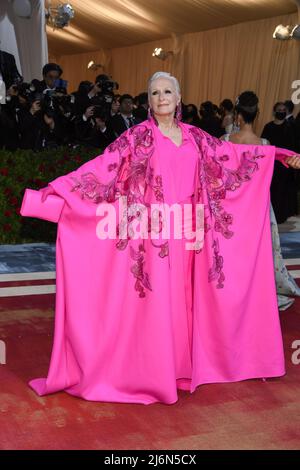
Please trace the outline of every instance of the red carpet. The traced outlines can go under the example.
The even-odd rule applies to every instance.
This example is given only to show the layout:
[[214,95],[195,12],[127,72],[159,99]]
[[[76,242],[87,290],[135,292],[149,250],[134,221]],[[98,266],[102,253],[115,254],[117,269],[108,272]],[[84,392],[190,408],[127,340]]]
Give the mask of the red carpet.
[[300,365],[293,365],[291,361],[293,340],[300,340],[300,299],[296,300],[294,306],[281,314],[285,348],[287,376],[265,382],[254,380],[230,384],[213,384],[200,386],[193,395],[179,390],[179,401],[174,405],[153,404],[149,406],[87,402],[62,393],[40,398],[26,385],[29,379],[46,375],[51,351],[53,322],[53,296],[28,296],[22,299],[23,310],[16,308],[17,304],[3,307],[0,312],[0,339],[6,342],[6,364],[0,365],[0,449],[197,449],[300,449]]

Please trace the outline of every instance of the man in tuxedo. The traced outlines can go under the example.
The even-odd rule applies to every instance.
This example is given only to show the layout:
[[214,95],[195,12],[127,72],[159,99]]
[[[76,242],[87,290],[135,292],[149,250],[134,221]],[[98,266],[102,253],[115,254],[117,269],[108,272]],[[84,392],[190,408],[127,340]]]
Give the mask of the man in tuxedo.
[[118,137],[126,130],[134,125],[138,124],[143,121],[133,115],[133,98],[130,94],[125,94],[120,97],[119,103],[120,101],[120,113],[115,115],[111,118],[110,123],[116,137]]
[[0,80],[3,80],[5,84],[7,91],[11,86],[11,85],[15,83],[23,81],[22,77],[18,71],[16,64],[15,59],[13,55],[8,53],[1,50],[0,51]]

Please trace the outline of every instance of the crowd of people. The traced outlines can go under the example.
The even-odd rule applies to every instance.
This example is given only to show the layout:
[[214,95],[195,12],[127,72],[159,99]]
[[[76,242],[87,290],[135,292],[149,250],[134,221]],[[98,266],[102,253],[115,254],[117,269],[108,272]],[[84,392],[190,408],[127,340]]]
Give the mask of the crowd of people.
[[[6,75],[0,71],[0,76],[6,83],[6,97],[0,106],[0,148],[13,151],[18,148],[39,151],[64,145],[92,147],[99,150],[103,150],[128,128],[147,119],[148,113],[148,94],[144,92],[135,97],[128,94],[117,94],[118,84],[105,74],[97,75],[94,83],[83,80],[76,91],[68,94],[66,81],[62,79],[63,70],[58,64],[48,63],[42,68],[43,80],[34,79],[29,83],[25,83],[15,67]],[[206,100],[199,108],[194,104],[182,104],[182,118],[183,122],[199,127],[213,136],[220,138],[238,132],[240,128],[237,118],[237,102],[233,103],[230,99],[225,99],[218,105]],[[300,112],[295,118],[293,101],[288,101],[275,103],[273,110],[273,120],[265,125],[261,137],[265,139],[272,145],[300,152]],[[294,171],[284,167],[276,161],[271,190],[273,206],[279,223],[283,222],[288,217],[297,213],[297,183]],[[250,113],[252,108],[258,104],[249,94],[247,105]],[[282,203],[288,199],[288,204]]]
[[[0,118],[0,146],[9,150],[18,148],[40,150],[68,144],[75,145],[83,145],[103,149],[129,127],[147,119],[148,97],[146,92],[134,97],[129,94],[117,94],[118,84],[105,75],[98,75],[94,83],[82,81],[76,91],[68,94],[66,81],[61,78],[63,72],[59,64],[49,63],[43,67],[43,81],[35,79],[30,83],[25,83],[20,76],[10,76],[6,88],[6,101],[1,105]],[[195,104],[182,104],[183,111],[182,121],[200,128],[219,139],[224,134],[236,131],[235,116],[235,104],[229,99],[224,99],[219,105],[206,101],[200,104],[199,111]],[[294,104],[290,101],[275,103],[273,111],[274,120],[266,124],[262,135],[273,145],[299,151],[300,145],[300,113],[294,118]]]

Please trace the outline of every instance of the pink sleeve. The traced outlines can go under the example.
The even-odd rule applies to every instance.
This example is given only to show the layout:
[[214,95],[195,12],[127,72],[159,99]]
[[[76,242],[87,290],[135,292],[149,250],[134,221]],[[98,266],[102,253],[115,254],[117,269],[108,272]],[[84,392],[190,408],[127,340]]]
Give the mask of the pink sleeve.
[[122,184],[122,175],[125,171],[130,155],[129,134],[126,130],[122,135],[106,148],[102,154],[87,162],[71,173],[61,176],[50,182],[49,185],[54,189],[55,193],[67,201],[75,195],[79,194],[82,199],[88,199],[94,202],[101,202],[104,200],[111,202],[115,199],[116,195],[115,193]]
[[43,192],[30,189],[26,189],[24,195],[20,212],[22,216],[30,217],[39,218],[53,222],[57,223],[58,222],[65,203],[64,199],[56,195],[50,194],[43,203],[41,199],[42,193]]
[[31,217],[36,217],[57,223],[63,210],[67,210],[68,205],[73,207],[72,202],[73,198],[82,200],[87,199],[95,203],[99,203],[103,201],[113,202],[118,196],[126,182],[127,175],[126,171],[130,157],[129,132],[125,131],[122,135],[106,148],[102,154],[85,163],[75,170],[67,174],[58,177],[47,184],[53,189],[54,194],[50,194],[44,202],[41,201],[42,191],[34,191],[29,189],[25,192],[22,205],[21,215]]
[[285,167],[289,168],[289,164],[288,166],[285,161],[286,159],[286,158],[294,156],[296,153],[293,151],[276,147],[275,148],[275,159],[281,162]]

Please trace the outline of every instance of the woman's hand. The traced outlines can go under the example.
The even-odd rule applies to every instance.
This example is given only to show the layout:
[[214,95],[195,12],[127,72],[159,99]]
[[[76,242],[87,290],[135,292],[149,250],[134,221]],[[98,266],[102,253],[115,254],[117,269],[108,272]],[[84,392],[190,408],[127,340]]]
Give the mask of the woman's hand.
[[44,202],[45,202],[45,201],[48,196],[48,195],[55,194],[55,193],[51,186],[47,186],[47,187],[40,190],[40,191],[42,194],[41,201]]
[[296,169],[300,169],[300,155],[294,155],[294,156],[286,158],[285,161],[285,163],[289,165],[289,167]]

